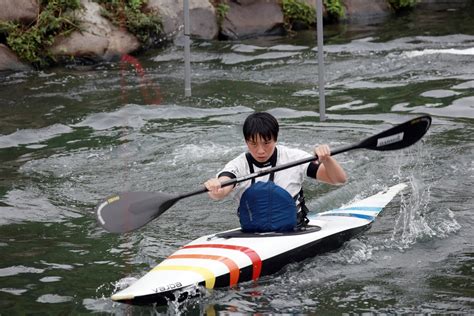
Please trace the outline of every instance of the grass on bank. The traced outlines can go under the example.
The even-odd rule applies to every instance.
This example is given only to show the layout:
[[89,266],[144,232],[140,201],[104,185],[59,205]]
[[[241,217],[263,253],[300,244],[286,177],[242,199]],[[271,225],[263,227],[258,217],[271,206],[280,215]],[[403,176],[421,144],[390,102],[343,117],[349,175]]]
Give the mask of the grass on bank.
[[[70,35],[73,31],[80,30],[80,24],[74,16],[74,11],[81,9],[80,0],[40,0],[40,11],[35,21],[27,25],[17,22],[0,22],[0,43],[6,43],[16,54],[20,59],[38,68],[49,66],[55,62],[54,56],[50,53],[49,49],[53,44],[56,37]],[[125,28],[137,37],[145,47],[150,46],[162,35],[162,24],[160,19],[151,12],[143,12],[148,0],[94,0],[104,7],[103,15],[116,25]]]
[[29,63],[37,67],[45,66],[51,63],[55,58],[49,53],[48,49],[53,43],[55,38],[60,35],[66,36],[79,28],[77,22],[72,15],[73,11],[80,8],[80,0],[40,0],[40,12],[35,21],[28,25],[25,25],[19,22],[0,22],[0,34],[2,39],[17,55],[20,59]]
[[144,47],[150,47],[157,43],[163,36],[163,29],[161,20],[154,12],[145,10],[148,0],[95,0],[105,9],[102,13],[104,17],[108,18],[115,25],[127,29],[131,34],[135,35]]

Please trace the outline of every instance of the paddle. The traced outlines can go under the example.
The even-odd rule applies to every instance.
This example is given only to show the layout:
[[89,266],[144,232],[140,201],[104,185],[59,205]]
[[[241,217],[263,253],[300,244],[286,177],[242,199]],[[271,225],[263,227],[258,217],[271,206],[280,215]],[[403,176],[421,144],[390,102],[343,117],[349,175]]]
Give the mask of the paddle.
[[[169,194],[160,192],[125,192],[108,198],[97,207],[96,212],[98,223],[105,229],[110,232],[119,233],[124,233],[138,229],[162,214],[178,201],[184,198],[207,192],[207,188],[203,187],[194,191],[178,195]],[[356,143],[334,149],[330,155],[334,155],[356,149],[366,149],[380,151],[395,150],[405,148],[415,143],[422,138],[429,128],[431,124],[431,116],[421,116],[391,128],[387,130]],[[239,178],[232,179],[222,183],[222,187],[232,185],[296,166],[317,160],[317,156],[313,156],[253,173]]]

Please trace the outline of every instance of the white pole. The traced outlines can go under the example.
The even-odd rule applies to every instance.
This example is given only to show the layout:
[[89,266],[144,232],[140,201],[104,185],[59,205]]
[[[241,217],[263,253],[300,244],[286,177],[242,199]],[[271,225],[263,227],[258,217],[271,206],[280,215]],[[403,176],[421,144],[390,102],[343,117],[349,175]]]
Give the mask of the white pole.
[[190,98],[191,94],[191,77],[190,54],[190,23],[189,4],[189,0],[183,0],[184,23],[184,37],[185,71],[185,96]]
[[317,35],[318,57],[318,66],[319,88],[319,103],[320,121],[326,121],[325,106],[325,102],[324,87],[325,83],[324,78],[325,75],[324,66],[323,30],[323,9],[322,0],[316,0],[317,22]]

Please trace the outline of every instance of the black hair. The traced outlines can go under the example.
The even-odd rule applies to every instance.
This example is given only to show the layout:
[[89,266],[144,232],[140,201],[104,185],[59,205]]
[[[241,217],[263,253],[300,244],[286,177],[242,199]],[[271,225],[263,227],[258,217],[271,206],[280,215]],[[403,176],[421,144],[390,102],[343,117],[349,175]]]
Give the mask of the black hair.
[[261,137],[266,141],[271,140],[277,141],[279,129],[279,125],[278,122],[274,116],[266,112],[255,112],[247,117],[244,123],[243,127],[243,131],[244,137],[246,141],[253,140],[259,135]]

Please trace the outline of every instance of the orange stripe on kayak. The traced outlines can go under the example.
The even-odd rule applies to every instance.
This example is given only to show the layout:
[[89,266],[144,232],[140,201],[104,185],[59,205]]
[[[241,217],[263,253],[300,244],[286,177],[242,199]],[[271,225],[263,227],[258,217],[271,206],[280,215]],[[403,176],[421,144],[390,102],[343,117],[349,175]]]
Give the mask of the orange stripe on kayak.
[[240,272],[239,268],[234,261],[226,257],[213,255],[199,254],[179,254],[175,255],[171,255],[166,259],[206,259],[213,260],[221,262],[226,265],[229,270],[230,276],[230,286],[236,285],[238,282]]
[[257,280],[261,273],[262,266],[262,262],[260,256],[253,250],[247,247],[241,246],[221,244],[196,244],[192,245],[188,245],[181,247],[186,249],[193,248],[217,248],[234,250],[239,251],[247,255],[250,259],[252,263],[253,270],[252,279]]

